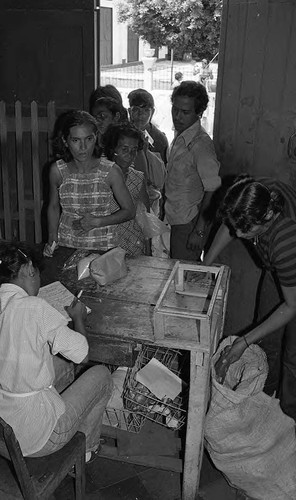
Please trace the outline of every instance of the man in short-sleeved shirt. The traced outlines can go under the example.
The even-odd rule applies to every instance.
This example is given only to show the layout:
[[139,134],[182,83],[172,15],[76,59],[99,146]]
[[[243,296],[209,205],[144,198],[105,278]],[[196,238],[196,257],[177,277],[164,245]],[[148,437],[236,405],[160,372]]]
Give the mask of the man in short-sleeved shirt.
[[216,157],[213,142],[201,125],[201,116],[207,106],[208,100],[207,92],[203,85],[192,81],[185,81],[175,88],[172,95],[172,115],[176,136],[171,146],[168,158],[167,175],[165,186],[165,213],[168,221],[171,226],[171,237],[170,246],[171,258],[190,260],[198,260],[205,244],[208,228],[208,223],[205,216],[205,212],[209,205],[212,194],[221,184],[221,180],[219,176],[219,163]]

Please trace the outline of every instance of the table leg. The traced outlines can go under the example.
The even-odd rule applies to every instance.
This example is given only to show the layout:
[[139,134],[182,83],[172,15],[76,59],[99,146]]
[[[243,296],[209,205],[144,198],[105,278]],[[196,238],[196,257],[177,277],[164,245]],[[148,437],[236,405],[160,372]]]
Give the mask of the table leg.
[[194,500],[198,492],[199,479],[203,453],[204,423],[208,400],[209,382],[210,369],[209,362],[209,354],[192,350],[190,353],[190,381],[187,422],[185,453],[183,471],[183,477],[182,500]]

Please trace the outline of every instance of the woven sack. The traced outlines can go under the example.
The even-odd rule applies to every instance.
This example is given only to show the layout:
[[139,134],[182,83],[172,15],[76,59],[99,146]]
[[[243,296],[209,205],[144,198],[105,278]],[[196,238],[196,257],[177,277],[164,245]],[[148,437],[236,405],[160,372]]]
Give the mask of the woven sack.
[[212,361],[212,391],[210,404],[205,423],[205,443],[212,460],[218,469],[223,472],[231,485],[239,489],[254,499],[261,500],[296,500],[296,449],[295,426],[294,420],[284,414],[281,409],[278,400],[262,393],[268,370],[266,355],[258,345],[252,345],[245,351],[240,360],[230,366],[223,385],[219,384],[216,379],[214,365],[224,347],[232,343],[236,337],[228,337],[221,344]]

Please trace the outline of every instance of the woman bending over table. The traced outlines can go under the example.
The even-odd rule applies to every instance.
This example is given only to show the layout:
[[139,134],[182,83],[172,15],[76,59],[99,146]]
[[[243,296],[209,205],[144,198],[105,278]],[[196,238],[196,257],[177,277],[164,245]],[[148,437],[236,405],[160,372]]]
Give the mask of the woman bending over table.
[[32,252],[14,245],[2,245],[0,254],[0,415],[13,429],[25,456],[42,456],[50,454],[63,447],[79,429],[86,435],[87,462],[98,447],[103,413],[112,391],[112,381],[110,372],[106,367],[97,365],[86,371],[60,395],[53,386],[55,380],[54,355],[59,354],[75,363],[82,363],[88,355],[88,343],[85,337],[85,306],[76,299],[67,309],[75,330],[68,328],[66,318],[44,300],[37,296],[40,285],[40,275],[37,262]]
[[[71,110],[58,119],[59,123],[53,142],[55,157],[59,158],[50,168],[50,196],[48,210],[48,241],[44,249],[44,256],[51,257],[57,244],[65,247],[94,249],[106,251],[117,245],[115,225],[132,219],[135,215],[135,207],[124,181],[120,168],[114,163],[101,156],[101,152],[97,145],[97,122],[88,112]],[[111,205],[114,196],[118,205],[118,210],[112,213]]]
[[[149,200],[144,173],[134,169],[133,162],[139,150],[143,149],[143,139],[142,132],[132,125],[128,124],[110,125],[102,137],[102,144],[104,149],[104,153],[109,160],[114,161],[121,168],[125,182],[136,208],[141,201],[144,205],[149,213]],[[141,228],[137,223],[135,219],[117,225],[118,242],[119,246],[126,250],[127,254],[133,256],[137,256],[142,254],[151,255],[150,241],[145,238]],[[112,212],[118,210],[118,205],[115,199],[112,204]]]
[[[260,322],[223,351],[216,365],[216,370],[219,380],[223,382],[229,366],[240,358],[247,347],[253,343],[259,343],[266,353],[269,366],[268,378],[264,390],[271,395],[276,390],[284,412],[296,420],[296,251],[296,191],[289,185],[271,178],[253,178],[247,175],[241,175],[228,190],[222,204],[220,211],[223,221],[203,261],[204,265],[211,265],[224,247],[236,237],[246,239],[253,243],[254,248],[260,259],[265,272],[259,294],[259,316]],[[278,375],[279,368],[279,359],[281,361],[280,379]]]

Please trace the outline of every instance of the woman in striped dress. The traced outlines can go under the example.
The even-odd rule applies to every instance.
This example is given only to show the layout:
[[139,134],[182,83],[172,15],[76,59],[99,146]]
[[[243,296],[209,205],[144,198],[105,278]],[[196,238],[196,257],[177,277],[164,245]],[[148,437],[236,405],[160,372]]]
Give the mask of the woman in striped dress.
[[273,378],[275,383],[279,381],[276,375],[277,362],[282,355],[281,375],[278,388],[269,383],[269,390],[264,390],[271,395],[275,389],[284,412],[296,420],[296,231],[296,190],[282,182],[269,178],[255,179],[244,174],[238,178],[228,190],[222,204],[220,211],[223,221],[203,262],[206,266],[212,264],[222,249],[235,237],[246,239],[254,244],[254,248],[260,259],[265,273],[263,283],[260,290],[259,315],[260,322],[246,334],[236,339],[232,346],[225,349],[216,365],[217,377],[223,382],[229,365],[237,361],[248,346],[253,343],[259,343],[266,353],[269,365],[269,380]]
[[[50,168],[50,197],[48,209],[48,241],[44,249],[44,255],[51,257],[57,244],[67,247],[93,249],[105,251],[117,245],[116,225],[129,220],[135,216],[135,208],[127,188],[120,168],[114,163],[101,156],[100,152],[97,147],[97,122],[88,112],[72,110],[62,115],[56,128],[57,132],[53,142],[54,150],[57,160]],[[111,205],[113,197],[117,200],[118,210],[111,214]]]

